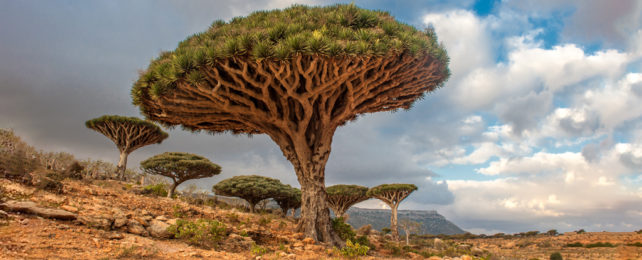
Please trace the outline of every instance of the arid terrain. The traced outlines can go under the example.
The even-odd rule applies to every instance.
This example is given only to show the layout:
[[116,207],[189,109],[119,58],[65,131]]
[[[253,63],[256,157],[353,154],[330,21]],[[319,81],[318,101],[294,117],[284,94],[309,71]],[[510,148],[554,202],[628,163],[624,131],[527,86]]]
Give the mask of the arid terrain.
[[[179,199],[172,199],[140,194],[141,188],[135,185],[110,180],[94,181],[63,180],[63,194],[58,194],[0,179],[0,184],[5,212],[0,229],[0,258],[5,259],[340,259],[346,257],[339,249],[316,244],[311,239],[304,239],[302,234],[294,232],[295,220],[272,212],[252,214],[220,202],[212,206],[198,205]],[[560,252],[565,259],[642,259],[642,233],[591,233],[550,236],[542,234],[523,238],[481,238],[469,239],[444,237],[440,239],[413,237],[410,246],[389,241],[390,236],[383,236],[377,231],[362,228],[356,232],[366,236],[374,248],[363,259],[396,258],[429,259],[547,259],[552,252]],[[217,220],[225,225],[225,232],[216,243],[204,244],[174,237],[168,230],[169,226],[178,222],[198,219]],[[24,210],[10,209],[10,205],[16,205],[17,201],[33,202],[31,206],[42,209],[55,209],[64,210],[43,218],[48,213],[31,214]],[[568,247],[574,243],[591,244],[596,242],[610,243],[614,247]],[[76,220],[57,220],[69,214]]]

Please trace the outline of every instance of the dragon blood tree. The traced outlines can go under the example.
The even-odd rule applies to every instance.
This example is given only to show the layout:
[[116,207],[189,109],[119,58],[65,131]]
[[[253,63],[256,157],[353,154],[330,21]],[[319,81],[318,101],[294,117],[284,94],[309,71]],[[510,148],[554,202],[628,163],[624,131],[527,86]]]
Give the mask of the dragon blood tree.
[[279,180],[267,177],[255,175],[242,175],[223,180],[213,186],[212,190],[218,195],[239,197],[247,201],[250,205],[250,211],[254,214],[256,204],[263,200],[279,196],[284,185]]
[[283,185],[278,196],[276,196],[273,198],[277,203],[282,210],[284,216],[287,216],[288,211],[291,209],[293,210],[292,216],[294,216],[294,212],[297,208],[301,207],[301,192],[300,190],[289,185]]
[[172,197],[177,186],[188,180],[195,179],[205,178],[220,174],[222,170],[220,166],[211,162],[207,158],[197,155],[188,153],[176,152],[167,152],[153,156],[141,162],[141,166],[145,173],[154,174],[169,177],[173,182],[169,189],[168,196],[170,198]]
[[160,127],[151,122],[134,117],[128,117],[113,115],[106,115],[86,121],[85,126],[104,135],[114,142],[120,152],[120,157],[117,169],[117,174],[120,179],[124,179],[128,155],[135,150],[141,147],[151,144],[160,143],[169,136],[167,133],[162,131]]
[[414,191],[418,188],[413,184],[383,184],[372,188],[367,191],[367,196],[375,198],[380,200],[387,204],[391,209],[391,225],[390,227],[393,238],[397,241],[399,237],[398,230],[397,212],[399,204]]
[[323,7],[309,7],[296,5],[283,10],[259,11],[245,17],[234,18],[228,23],[217,21],[207,31],[188,37],[173,51],[161,53],[140,76],[132,88],[133,101],[149,119],[171,126],[180,125],[187,129],[240,134],[267,134],[280,148],[285,157],[292,163],[302,191],[302,216],[297,228],[307,236],[319,241],[341,243],[332,230],[325,192],[325,166],[330,153],[332,138],[337,128],[361,114],[410,108],[414,102],[443,84],[449,75],[447,53],[439,44],[433,31],[421,31],[397,21],[386,12],[366,10],[350,5],[338,5]]
[[330,207],[334,212],[336,217],[343,217],[346,211],[353,205],[366,200],[370,198],[366,195],[368,188],[363,186],[355,185],[334,185],[326,188],[327,197],[327,201]]

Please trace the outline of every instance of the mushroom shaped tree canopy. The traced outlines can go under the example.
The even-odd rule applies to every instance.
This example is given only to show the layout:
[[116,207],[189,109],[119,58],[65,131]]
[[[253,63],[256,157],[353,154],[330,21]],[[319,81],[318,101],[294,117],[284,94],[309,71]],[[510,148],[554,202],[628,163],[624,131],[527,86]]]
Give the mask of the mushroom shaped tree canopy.
[[410,108],[414,102],[442,85],[449,76],[448,56],[432,30],[423,31],[397,21],[387,12],[361,9],[352,4],[320,7],[296,5],[286,9],[255,12],[246,17],[236,17],[229,22],[215,21],[207,31],[190,36],[173,51],[164,52],[150,64],[131,88],[133,101],[147,118],[169,126],[180,125],[184,128],[196,131],[266,134],[278,145],[286,158],[292,163],[302,190],[301,218],[298,225],[299,231],[316,240],[341,244],[339,238],[332,230],[325,192],[325,170],[335,129],[361,114]]

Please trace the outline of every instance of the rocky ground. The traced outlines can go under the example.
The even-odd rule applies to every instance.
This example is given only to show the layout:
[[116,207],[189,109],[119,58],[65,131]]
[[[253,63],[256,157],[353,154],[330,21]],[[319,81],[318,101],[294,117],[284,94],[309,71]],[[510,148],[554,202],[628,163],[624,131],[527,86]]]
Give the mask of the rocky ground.
[[[181,200],[141,195],[141,187],[115,181],[85,181],[63,180],[62,193],[47,191],[0,179],[0,242],[0,259],[340,259],[344,257],[338,249],[314,243],[311,239],[304,239],[302,234],[294,232],[295,223],[293,219],[281,217],[278,213],[251,214],[223,204],[208,206],[191,204]],[[390,242],[389,237],[361,228],[358,233],[366,235],[375,248],[364,259],[399,259],[403,258],[422,259],[547,259],[551,252],[561,252],[566,259],[642,259],[642,247],[625,246],[631,243],[642,242],[642,235],[634,233],[594,233],[514,239],[497,239],[443,240],[425,239],[413,242],[413,246]],[[179,221],[199,219],[217,220],[225,225],[225,235],[216,244],[198,245],[191,241],[174,237],[166,228]],[[566,244],[577,242],[587,244],[596,241],[617,244],[614,248],[567,248]]]

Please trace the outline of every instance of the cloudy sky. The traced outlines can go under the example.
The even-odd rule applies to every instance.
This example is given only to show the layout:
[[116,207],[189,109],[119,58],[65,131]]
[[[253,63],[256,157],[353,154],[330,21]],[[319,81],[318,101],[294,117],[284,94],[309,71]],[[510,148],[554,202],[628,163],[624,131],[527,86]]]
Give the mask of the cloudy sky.
[[[390,11],[397,19],[420,28],[432,26],[450,54],[452,76],[446,85],[418,103],[409,111],[365,115],[337,131],[326,173],[328,185],[344,183],[372,186],[392,182],[414,183],[421,188],[401,204],[403,209],[435,209],[464,229],[475,233],[518,232],[532,230],[632,231],[642,228],[642,53],[642,2],[633,0],[607,1],[588,0],[418,1],[355,0],[359,7]],[[131,103],[129,92],[138,72],[163,50],[172,50],[187,36],[204,30],[215,20],[247,15],[254,10],[284,8],[296,2],[287,0],[97,1],[20,1],[0,0],[0,127],[13,129],[28,142],[46,150],[71,152],[81,159],[91,158],[117,162],[118,155],[113,143],[103,136],[84,127],[84,121],[105,114],[141,116]],[[234,175],[257,174],[280,178],[283,182],[298,185],[292,168],[269,137],[195,134],[175,129],[164,143],[139,149],[130,156],[129,167],[136,168],[141,160],[163,151],[182,151],[200,154],[221,165],[224,172],[219,176],[194,183],[209,191],[212,184]],[[362,207],[382,207],[375,199],[358,205]],[[311,0],[297,3],[320,5],[337,3]]]

